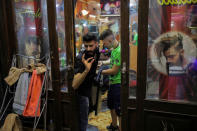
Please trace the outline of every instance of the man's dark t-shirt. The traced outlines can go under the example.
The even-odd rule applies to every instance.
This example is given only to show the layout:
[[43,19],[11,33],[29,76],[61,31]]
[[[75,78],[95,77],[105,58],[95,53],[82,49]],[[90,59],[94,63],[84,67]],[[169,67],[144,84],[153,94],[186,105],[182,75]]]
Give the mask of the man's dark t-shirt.
[[[90,70],[86,77],[82,83],[77,90],[79,95],[89,97],[91,96],[91,91],[92,85],[94,81],[94,78],[96,74],[96,70],[98,63],[98,62],[100,55],[98,47],[95,52],[95,61],[94,61]],[[79,73],[83,73],[84,69],[85,71],[85,66],[82,62],[82,57],[85,52],[83,51],[84,52],[80,52],[78,56],[76,57],[74,66],[74,70],[75,74]]]

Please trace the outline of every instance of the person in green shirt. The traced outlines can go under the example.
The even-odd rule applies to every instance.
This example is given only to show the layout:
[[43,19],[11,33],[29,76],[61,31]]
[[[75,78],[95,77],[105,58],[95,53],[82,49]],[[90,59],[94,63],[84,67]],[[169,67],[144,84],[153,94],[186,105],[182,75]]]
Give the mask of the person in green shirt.
[[[100,36],[100,40],[102,40],[105,47],[109,49],[113,49],[111,53],[110,62],[110,68],[106,70],[103,70],[102,73],[104,75],[110,75],[110,85],[108,93],[107,104],[109,109],[110,109],[112,121],[111,125],[106,127],[108,128],[106,129],[114,131],[118,130],[121,130],[120,113],[120,96],[121,78],[121,74],[120,70],[121,64],[121,49],[120,45],[116,39],[115,39],[114,35],[111,30],[108,29],[103,32],[102,32]],[[118,128],[117,121],[119,118],[119,126]]]
[[131,43],[136,46],[138,46],[138,35],[136,31],[137,30],[133,30],[132,34],[134,37],[133,36],[133,41]]

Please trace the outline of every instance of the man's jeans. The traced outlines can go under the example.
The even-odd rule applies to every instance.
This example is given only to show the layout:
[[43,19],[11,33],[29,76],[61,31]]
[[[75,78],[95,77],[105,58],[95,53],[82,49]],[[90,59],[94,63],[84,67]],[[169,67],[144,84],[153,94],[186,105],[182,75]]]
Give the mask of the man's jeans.
[[89,101],[88,97],[83,96],[79,96],[78,98],[79,104],[79,112],[80,112],[79,116],[80,118],[79,119],[80,131],[86,131],[88,123],[88,119],[89,105]]

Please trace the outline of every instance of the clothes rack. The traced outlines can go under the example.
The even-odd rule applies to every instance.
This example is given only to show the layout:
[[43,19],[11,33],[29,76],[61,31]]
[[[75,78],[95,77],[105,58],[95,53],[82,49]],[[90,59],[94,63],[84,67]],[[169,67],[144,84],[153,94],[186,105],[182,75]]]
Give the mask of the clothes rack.
[[[36,65],[39,62],[41,62],[45,64],[47,69],[45,73],[44,71],[44,77],[42,82],[41,93],[39,94],[39,98],[36,106],[36,110],[34,120],[33,127],[33,131],[35,131],[39,122],[39,121],[43,113],[44,115],[44,128],[46,131],[46,115],[47,109],[48,91],[48,81],[49,71],[50,55],[46,55],[43,57],[39,59],[34,56],[27,56],[20,54],[16,54],[13,56],[12,63],[12,67],[16,67],[19,66],[19,68],[22,68],[23,64],[19,63],[21,60],[26,59],[27,59],[28,63],[27,62],[28,66],[30,64],[30,60],[33,60]],[[16,86],[15,85],[11,86],[7,85],[3,99],[0,110],[0,122],[5,114],[6,110],[7,110],[9,105],[13,102],[14,96],[16,90],[12,91],[11,88],[16,88]],[[43,104],[40,112],[40,116],[36,118],[38,110],[39,106],[39,102],[40,104],[42,99],[43,100]],[[13,98],[12,96],[5,107],[5,104],[6,98],[8,94],[8,93],[13,95]]]

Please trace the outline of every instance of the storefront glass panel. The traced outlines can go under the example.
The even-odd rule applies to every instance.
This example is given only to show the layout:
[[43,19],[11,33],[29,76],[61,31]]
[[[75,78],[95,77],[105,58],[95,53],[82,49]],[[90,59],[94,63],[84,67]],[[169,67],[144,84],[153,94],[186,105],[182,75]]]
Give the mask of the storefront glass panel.
[[[36,65],[37,63],[41,63],[45,64],[46,68],[50,71],[50,64],[49,43],[48,26],[47,7],[46,0],[25,0],[27,1],[21,0],[15,0],[14,6],[15,8],[15,13],[16,23],[15,28],[17,39],[17,53],[15,56],[16,63],[13,65],[14,61],[12,61],[12,66],[15,66],[19,68],[27,67],[27,65]],[[46,78],[49,80],[49,89],[52,89],[51,78],[51,73],[49,73],[49,77]]]
[[17,40],[18,46],[17,53],[20,58],[19,57],[20,62],[18,64],[23,67],[27,66],[27,64],[31,64],[36,62],[40,59],[42,59],[48,55],[49,55],[49,41],[48,30],[47,11],[46,0],[39,1],[35,0],[29,0],[25,1],[21,0],[15,0],[15,6],[16,26],[15,24],[16,29],[15,29],[17,36]]
[[147,99],[162,100],[174,101],[179,102],[195,102],[197,99],[197,58],[196,60],[197,54],[197,2],[193,0],[189,1],[182,1],[184,0],[177,1],[173,1],[157,0],[153,1],[151,0],[149,4],[149,10],[148,33],[148,37],[147,72],[147,92],[146,97]]
[[64,92],[68,92],[67,81],[67,71],[66,64],[67,66],[66,59],[66,53],[65,36],[65,29],[64,12],[64,0],[56,0],[56,4],[57,20],[56,25],[58,37],[58,49],[59,53],[60,69],[60,79],[61,91]]

